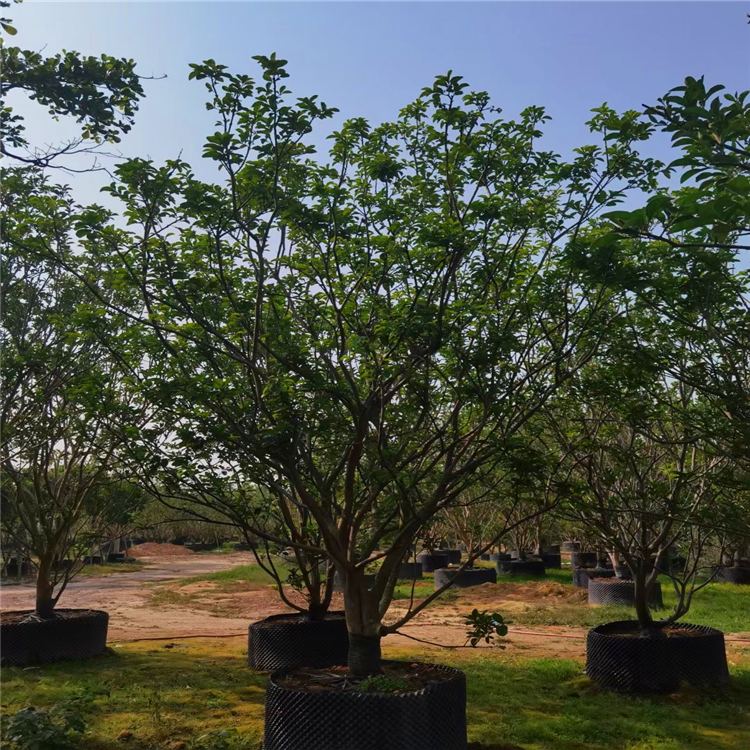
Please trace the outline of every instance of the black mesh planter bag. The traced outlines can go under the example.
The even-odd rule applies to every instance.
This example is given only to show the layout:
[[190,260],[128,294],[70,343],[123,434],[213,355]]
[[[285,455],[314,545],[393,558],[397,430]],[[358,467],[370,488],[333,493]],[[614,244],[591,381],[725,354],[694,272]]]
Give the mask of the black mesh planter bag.
[[490,568],[469,568],[462,571],[454,570],[447,568],[435,570],[434,580],[435,590],[438,590],[450,582],[452,587],[462,588],[475,586],[487,583],[496,583],[496,571]]
[[571,541],[563,541],[562,544],[562,552],[576,552],[580,551],[580,546],[581,546],[579,542]]
[[597,555],[593,552],[575,552],[571,554],[570,560],[572,567],[597,567]]
[[542,561],[544,562],[545,568],[552,569],[561,569],[561,555],[554,553],[543,553],[541,556]]
[[430,554],[425,552],[426,553],[420,553],[417,557],[417,561],[421,563],[424,572],[433,572],[437,569],[446,567],[449,564],[447,555],[443,553]]
[[640,637],[637,621],[620,621],[598,626],[588,632],[586,674],[601,687],[611,690],[632,693],[672,693],[684,683],[703,689],[723,688],[728,682],[728,671],[723,632],[708,627],[678,623],[670,626],[670,637]]
[[266,693],[264,750],[467,750],[466,721],[466,683],[464,673],[453,668],[437,666],[449,678],[418,691],[402,693],[385,693],[349,691],[320,691],[311,692],[281,687],[277,682],[286,672],[276,672],[270,678]]
[[423,567],[421,562],[403,562],[399,564],[398,574],[398,578],[402,580],[411,580],[422,579]]
[[588,589],[590,581],[592,577],[605,578],[611,578],[615,577],[615,572],[613,569],[597,568],[584,568],[578,567],[573,569],[572,573],[573,585],[582,588]]
[[525,560],[498,561],[496,568],[499,574],[514,576],[544,576],[546,572],[545,563],[541,560],[530,559]]
[[[598,580],[592,575],[588,587],[588,604],[624,605],[631,607],[635,605],[635,582],[631,580],[624,580],[613,577],[606,580]],[[659,608],[663,607],[661,584],[657,581],[651,589],[648,602],[650,606]]]
[[462,554],[461,550],[457,549],[438,549],[435,553],[446,555],[448,560],[448,565],[458,564],[462,561]]
[[305,666],[316,667],[347,664],[349,641],[344,612],[329,612],[323,621],[309,621],[303,615],[287,614],[271,616],[250,625],[248,632],[248,664],[252,669],[268,671]]
[[29,611],[4,612],[0,621],[0,665],[5,666],[27,666],[66,660],[82,659],[98,655],[105,652],[109,617],[107,612],[96,610],[70,609],[55,609],[55,617],[41,621],[15,622],[7,620],[18,615],[30,615]]
[[750,567],[742,566],[716,566],[717,571],[715,576],[714,581],[746,585],[750,585]]

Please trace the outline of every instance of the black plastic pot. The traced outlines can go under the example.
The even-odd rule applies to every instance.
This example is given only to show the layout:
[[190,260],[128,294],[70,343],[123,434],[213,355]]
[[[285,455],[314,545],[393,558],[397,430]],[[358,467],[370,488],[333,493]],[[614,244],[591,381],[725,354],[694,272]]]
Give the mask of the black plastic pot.
[[613,569],[597,568],[582,568],[578,567],[573,569],[572,573],[573,585],[582,588],[588,589],[590,581],[592,577],[607,578],[615,578],[615,572]]
[[722,565],[715,566],[716,574],[713,581],[746,585],[750,585],[750,567],[744,566],[727,566]]
[[525,560],[497,561],[496,569],[499,574],[514,576],[544,576],[546,572],[545,563],[541,560],[535,559]]
[[490,561],[495,562],[509,560],[511,559],[509,554],[505,553],[490,553]]
[[436,591],[451,582],[451,587],[463,588],[481,585],[485,583],[496,583],[496,571],[490,568],[468,568],[462,571],[454,570],[448,568],[436,569],[434,577],[435,589]]
[[423,569],[422,563],[418,561],[419,562],[403,562],[399,565],[398,574],[398,578],[402,580],[413,580],[422,579]]
[[[56,617],[40,621],[18,622],[3,622],[4,618],[0,617],[0,665],[5,666],[27,666],[65,660],[83,659],[103,653],[106,647],[109,614],[103,611],[93,610],[55,609]],[[2,613],[4,616],[30,613],[30,611]]]
[[107,560],[108,562],[113,563],[123,562],[125,558],[125,553],[109,553]]
[[304,666],[317,667],[347,664],[349,641],[344,612],[328,612],[324,620],[311,621],[298,614],[285,614],[272,616],[254,623],[248,628],[248,664],[252,669],[268,671]]
[[458,564],[462,561],[462,554],[461,550],[457,549],[439,549],[435,551],[438,554],[444,554],[447,556],[449,565]]
[[573,552],[570,557],[571,566],[576,567],[597,567],[597,555],[593,552]]
[[542,562],[543,561],[546,569],[561,569],[561,554],[545,553],[541,555]]
[[571,541],[563,541],[562,544],[562,552],[579,552],[581,546],[579,542]]
[[544,546],[543,550],[544,554],[555,554],[559,555],[561,551],[561,547],[558,543],[557,545],[548,545]]
[[102,556],[92,556],[86,559],[85,562],[86,564],[93,565],[102,564],[103,560]]
[[418,691],[402,693],[387,693],[325,690],[305,691],[282,687],[277,683],[286,673],[282,671],[271,674],[266,693],[264,750],[467,750],[466,721],[466,681],[463,673],[453,668],[438,666],[448,678]]
[[[685,630],[685,636],[665,637],[643,637],[638,635],[637,621],[620,621],[598,626],[588,632],[586,674],[600,686],[610,690],[632,693],[667,693],[676,691],[683,682],[695,687],[712,689],[724,687],[728,682],[728,671],[723,632],[708,627],[679,623],[670,626],[672,630]],[[621,635],[629,631],[631,636]]]
[[[339,592],[343,591],[343,582],[338,572],[334,573],[333,590]],[[376,574],[364,574],[363,577],[368,589],[374,584],[376,578]]]
[[[631,580],[625,580],[612,577],[605,580],[598,580],[592,576],[588,586],[588,604],[624,605],[631,607],[635,605],[635,582]],[[663,607],[661,584],[657,581],[653,586],[649,595],[649,606],[657,608]]]
[[26,560],[20,562],[20,571],[19,568],[19,560],[16,558],[9,558],[4,566],[3,573],[7,577],[30,576],[33,569],[31,563]]
[[424,553],[420,553],[417,557],[417,561],[421,563],[424,572],[433,572],[438,569],[446,567],[448,564],[448,558],[446,554],[440,553],[430,554],[426,552]]
[[489,553],[484,553],[479,556],[479,559],[483,561],[490,561],[491,557]]

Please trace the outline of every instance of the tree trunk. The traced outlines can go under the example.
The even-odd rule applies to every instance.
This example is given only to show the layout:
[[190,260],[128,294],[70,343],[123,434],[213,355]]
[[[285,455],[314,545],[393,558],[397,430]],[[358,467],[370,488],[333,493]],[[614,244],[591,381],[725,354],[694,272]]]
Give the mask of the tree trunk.
[[633,572],[635,606],[638,623],[641,630],[646,631],[653,628],[653,622],[648,601],[648,592],[646,588],[646,583],[648,576],[641,561],[637,564],[636,568]]
[[40,618],[49,619],[53,617],[53,612],[55,604],[54,599],[54,589],[52,581],[52,557],[47,558],[40,559],[36,586],[36,595],[35,612]]
[[343,578],[344,604],[349,640],[348,668],[350,676],[360,678],[381,673],[381,621],[377,598],[372,592],[368,591],[361,569],[339,570],[339,575]]

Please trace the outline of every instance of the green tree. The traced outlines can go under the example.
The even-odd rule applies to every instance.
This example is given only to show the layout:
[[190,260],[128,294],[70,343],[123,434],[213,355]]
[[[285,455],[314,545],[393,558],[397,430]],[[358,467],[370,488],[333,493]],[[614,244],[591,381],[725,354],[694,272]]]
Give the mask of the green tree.
[[687,78],[684,85],[677,87],[644,112],[649,127],[668,133],[678,154],[665,173],[680,181],[677,189],[664,185],[649,191],[646,202],[640,209],[608,213],[600,237],[580,254],[581,266],[611,289],[636,294],[639,304],[660,316],[658,342],[647,337],[640,342],[641,349],[655,349],[673,375],[717,405],[703,429],[717,447],[747,467],[750,463],[750,278],[747,264],[750,241],[750,92],[730,94],[719,85],[708,88],[703,79]]
[[[87,556],[105,540],[112,526],[125,524],[144,495],[125,486],[116,474],[119,440],[106,428],[116,410],[132,407],[123,400],[122,377],[93,340],[81,332],[80,310],[82,286],[73,274],[48,259],[53,252],[71,266],[81,263],[73,251],[71,232],[76,208],[67,189],[51,184],[38,170],[23,168],[3,172],[2,271],[2,327],[0,331],[3,388],[0,416],[0,456],[2,463],[2,510],[0,524],[6,541],[29,556],[37,571],[36,612],[39,617],[52,617],[54,605]],[[63,567],[64,558],[72,563]]]
[[[104,54],[100,56],[86,56],[74,51],[64,51],[45,58],[41,53],[0,43],[0,97],[3,103],[0,107],[0,154],[18,163],[42,168],[63,167],[69,171],[86,171],[72,166],[70,160],[61,161],[59,157],[85,154],[96,155],[101,145],[119,143],[122,135],[132,128],[139,101],[144,95],[140,77],[135,71],[135,61],[124,58],[120,59]],[[34,146],[27,141],[22,117],[15,113],[9,101],[20,94],[46,108],[52,119],[73,118],[80,126],[80,136],[60,145]],[[1,22],[7,34],[16,32],[5,17]],[[0,7],[9,7],[10,2],[1,2]]]
[[[331,559],[343,581],[352,673],[367,674],[379,671],[380,637],[398,629],[422,607],[416,607],[394,625],[382,625],[401,561],[431,520],[482,481],[491,483],[504,456],[515,450],[524,425],[595,351],[607,321],[605,294],[587,287],[558,262],[564,246],[582,241],[582,230],[602,209],[616,205],[627,190],[651,186],[659,164],[639,157],[634,146],[648,134],[633,112],[620,116],[603,106],[589,124],[605,145],[580,147],[570,163],[538,147],[547,114],[531,106],[516,120],[503,120],[485,93],[470,92],[459,76],[442,75],[393,121],[374,128],[362,119],[349,120],[333,135],[329,163],[314,162],[305,139],[315,122],[334,113],[314,96],[291,100],[283,59],[256,57],[263,71],[260,83],[210,61],[193,67],[192,77],[204,82],[219,123],[203,152],[223,169],[224,184],[202,184],[181,161],[159,166],[139,159],[120,165],[111,192],[122,200],[130,228],[79,225],[89,256],[106,269],[103,284],[120,284],[139,294],[138,304],[115,313],[130,316],[148,352],[140,383],[142,397],[170,406],[169,437],[143,439],[141,446],[157,468],[200,476],[209,455],[237,466],[243,480],[261,487],[275,505],[297,508],[321,537],[318,545],[287,538],[291,547]],[[366,584],[365,569],[379,563],[374,585]],[[96,299],[104,297],[96,282],[88,283]]]

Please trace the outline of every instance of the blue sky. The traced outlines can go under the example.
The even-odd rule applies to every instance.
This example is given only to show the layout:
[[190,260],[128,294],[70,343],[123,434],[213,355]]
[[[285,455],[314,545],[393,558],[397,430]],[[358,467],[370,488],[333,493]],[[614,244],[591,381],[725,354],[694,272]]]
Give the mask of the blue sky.
[[[590,141],[585,125],[590,109],[606,101],[617,110],[640,107],[693,74],[735,90],[750,89],[750,27],[746,23],[747,2],[488,2],[396,3],[334,2],[217,3],[179,2],[80,3],[27,1],[9,11],[19,32],[15,40],[21,47],[52,52],[65,48],[89,54],[105,53],[134,58],[142,75],[167,75],[166,79],[145,82],[147,97],[141,106],[136,126],[120,147],[124,155],[148,155],[158,161],[181,154],[209,178],[208,165],[199,165],[203,138],[211,132],[212,118],[205,110],[202,84],[187,81],[188,64],[212,57],[237,72],[256,73],[252,55],[276,53],[289,60],[290,86],[298,95],[319,94],[323,100],[341,110],[340,117],[363,116],[375,122],[391,118],[438,74],[452,68],[478,89],[487,90],[508,117],[530,104],[544,105],[554,120],[547,126],[546,146],[562,153]],[[34,142],[55,140],[69,131],[64,126],[51,124],[42,107],[22,106]],[[102,175],[71,179],[81,200],[95,200]],[[315,139],[321,148],[332,125],[327,125]]]

